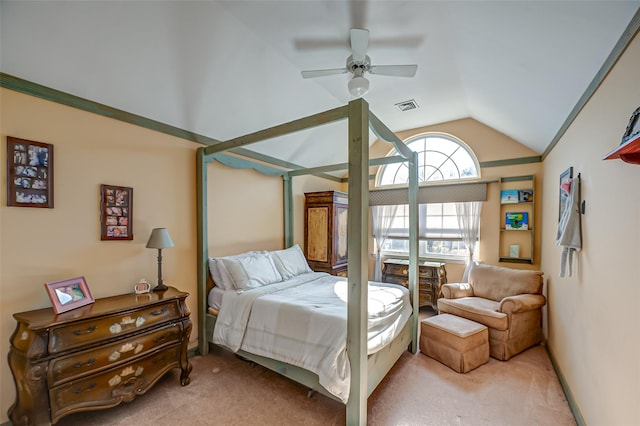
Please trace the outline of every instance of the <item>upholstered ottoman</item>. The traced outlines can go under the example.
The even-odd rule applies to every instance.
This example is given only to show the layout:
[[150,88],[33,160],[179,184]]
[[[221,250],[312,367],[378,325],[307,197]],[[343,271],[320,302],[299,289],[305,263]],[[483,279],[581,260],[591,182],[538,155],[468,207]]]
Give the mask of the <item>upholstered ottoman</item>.
[[441,314],[421,320],[420,351],[460,373],[466,373],[489,361],[488,330],[486,326],[451,314]]

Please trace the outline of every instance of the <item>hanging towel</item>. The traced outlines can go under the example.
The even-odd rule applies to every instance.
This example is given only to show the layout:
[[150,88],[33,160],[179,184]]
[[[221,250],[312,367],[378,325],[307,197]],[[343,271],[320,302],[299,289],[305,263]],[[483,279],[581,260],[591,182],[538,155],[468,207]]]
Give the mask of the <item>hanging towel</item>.
[[556,245],[563,247],[561,257],[560,277],[566,276],[566,268],[568,264],[568,276],[572,276],[572,266],[574,253],[580,250],[582,245],[581,230],[580,191],[580,178],[576,177],[562,184],[560,190],[564,192],[566,196],[564,199],[565,205],[558,226],[556,241]]

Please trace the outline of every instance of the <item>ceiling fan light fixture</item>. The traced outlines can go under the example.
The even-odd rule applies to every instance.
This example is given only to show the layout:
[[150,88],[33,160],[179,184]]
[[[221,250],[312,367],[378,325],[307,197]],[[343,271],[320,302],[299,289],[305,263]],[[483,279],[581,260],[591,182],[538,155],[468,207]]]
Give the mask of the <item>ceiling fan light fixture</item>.
[[367,94],[369,90],[369,81],[365,77],[359,76],[355,76],[349,81],[348,86],[349,91],[354,98],[359,98]]

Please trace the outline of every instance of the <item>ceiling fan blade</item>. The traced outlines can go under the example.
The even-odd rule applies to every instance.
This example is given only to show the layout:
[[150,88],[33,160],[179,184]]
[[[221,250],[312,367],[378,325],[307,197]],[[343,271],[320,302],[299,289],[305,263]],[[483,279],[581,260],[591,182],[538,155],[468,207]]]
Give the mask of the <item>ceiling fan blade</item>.
[[312,78],[333,75],[347,73],[349,69],[345,68],[339,68],[335,69],[314,70],[304,71],[301,72],[303,78]]
[[359,29],[355,28],[351,30],[351,44],[353,60],[357,62],[364,62],[366,55],[366,51],[368,47],[369,37],[369,31],[365,29]]
[[371,66],[368,71],[372,74],[392,76],[409,77],[415,76],[417,69],[418,65],[380,65],[376,66]]

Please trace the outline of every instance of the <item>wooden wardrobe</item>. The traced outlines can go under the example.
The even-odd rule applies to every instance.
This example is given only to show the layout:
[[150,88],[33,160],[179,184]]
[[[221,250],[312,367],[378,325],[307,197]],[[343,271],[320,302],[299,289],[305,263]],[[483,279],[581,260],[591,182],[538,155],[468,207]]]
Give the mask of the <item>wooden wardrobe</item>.
[[315,271],[329,273],[333,275],[347,276],[347,230],[348,194],[336,191],[317,192],[305,193],[305,213],[304,217],[305,229],[304,253],[311,268]]

